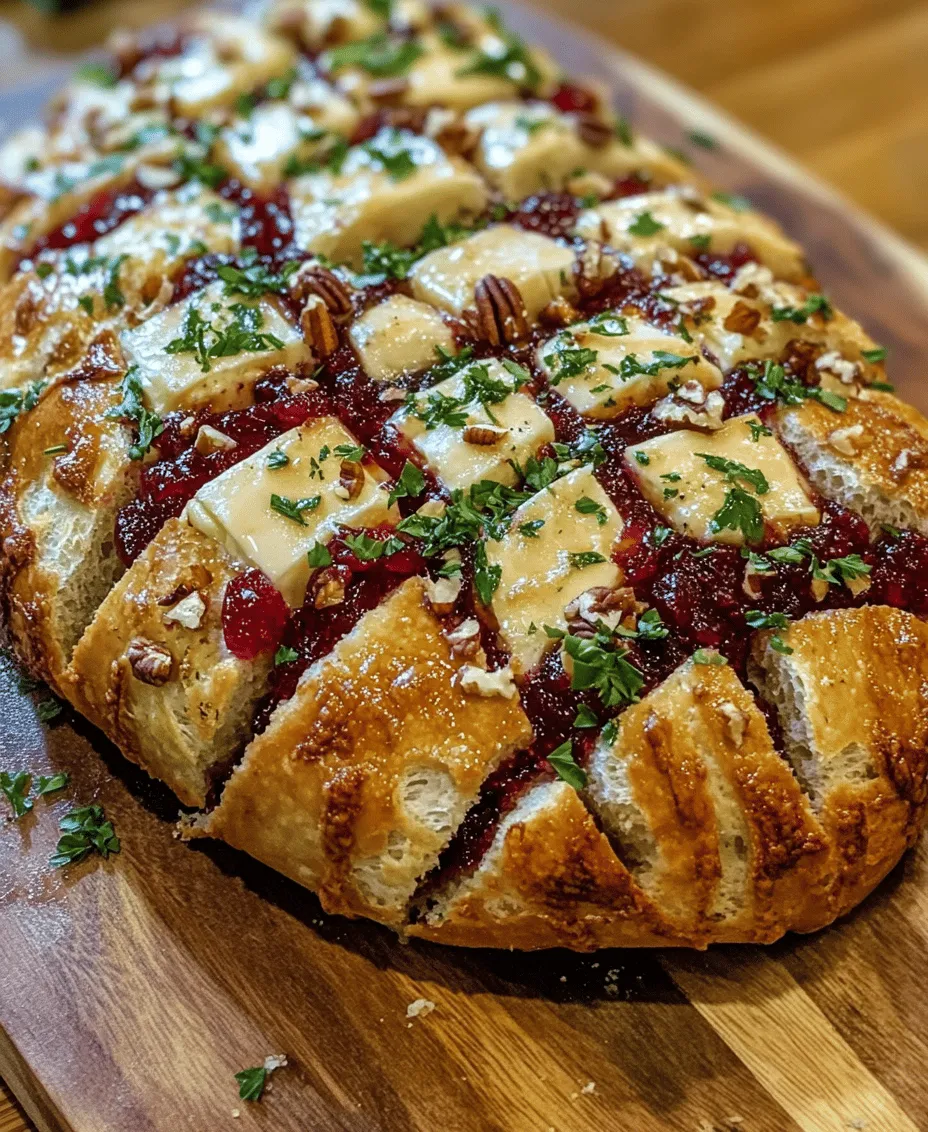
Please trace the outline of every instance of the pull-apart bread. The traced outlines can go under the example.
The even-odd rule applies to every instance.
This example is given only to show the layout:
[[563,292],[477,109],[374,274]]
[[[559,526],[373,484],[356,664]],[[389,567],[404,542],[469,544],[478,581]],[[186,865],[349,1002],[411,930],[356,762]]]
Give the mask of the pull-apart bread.
[[225,14],[193,15],[174,35],[117,41],[53,101],[44,126],[24,129],[0,148],[0,395],[2,600],[18,657],[189,807],[185,836],[222,838],[315,891],[328,911],[373,918],[405,934],[466,946],[596,948],[771,940],[824,926],[863,899],[916,839],[924,817],[928,763],[928,422],[886,384],[883,348],[828,301],[797,245],[742,198],[707,188],[678,157],[637,134],[595,87],[571,80],[491,13],[408,0],[281,0],[255,25]]

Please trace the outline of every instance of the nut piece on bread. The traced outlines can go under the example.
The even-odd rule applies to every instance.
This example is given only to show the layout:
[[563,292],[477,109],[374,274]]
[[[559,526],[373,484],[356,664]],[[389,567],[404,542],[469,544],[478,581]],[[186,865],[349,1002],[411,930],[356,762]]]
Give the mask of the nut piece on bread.
[[67,698],[115,742],[126,756],[169,785],[185,805],[204,806],[213,782],[230,766],[251,735],[251,719],[272,662],[268,653],[248,662],[232,655],[225,645],[220,619],[225,585],[243,568],[217,543],[181,519],[171,519],[112,590],[79,643],[63,685]]
[[720,191],[610,108],[609,90],[565,74],[494,11],[413,0],[273,0],[255,22],[218,12],[186,15],[169,47],[123,34],[109,63],[84,69],[55,99],[45,119],[0,142],[0,608],[15,655],[197,814],[184,820],[185,836],[220,838],[316,892],[326,910],[447,944],[535,949],[763,943],[825,926],[864,898],[919,836],[928,800],[928,420],[888,392],[884,347],[832,303],[796,241],[738,196]]

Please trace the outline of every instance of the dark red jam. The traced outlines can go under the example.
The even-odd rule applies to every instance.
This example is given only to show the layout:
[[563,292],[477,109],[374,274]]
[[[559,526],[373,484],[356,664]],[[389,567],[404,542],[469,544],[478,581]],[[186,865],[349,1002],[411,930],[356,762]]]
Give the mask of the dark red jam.
[[556,108],[565,113],[594,113],[600,102],[594,92],[578,84],[570,82],[563,82],[552,95],[550,100]]
[[252,660],[264,652],[278,646],[289,618],[289,610],[282,596],[265,574],[255,569],[247,569],[230,580],[225,591],[221,615],[225,643],[234,656],[243,660]]

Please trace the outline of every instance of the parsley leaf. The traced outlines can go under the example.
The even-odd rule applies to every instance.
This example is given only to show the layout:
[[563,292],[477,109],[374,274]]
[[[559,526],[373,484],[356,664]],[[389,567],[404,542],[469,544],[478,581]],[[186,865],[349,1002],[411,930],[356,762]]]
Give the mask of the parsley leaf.
[[591,515],[595,515],[598,523],[601,526],[607,522],[608,516],[605,507],[588,496],[584,496],[576,500],[575,504],[575,508],[580,514]]
[[62,772],[49,776],[39,775],[35,792],[37,796],[44,796],[63,789],[69,784],[69,776],[66,772]]
[[490,565],[488,561],[485,542],[481,540],[476,544],[474,559],[474,586],[479,599],[484,606],[489,606],[500,581],[502,570],[501,564]]
[[752,469],[737,461],[711,454],[699,452],[695,454],[703,459],[709,467],[724,474],[726,481],[735,484],[739,481],[747,484],[758,494],[766,494],[769,490],[769,483],[761,470],[757,469]]
[[848,404],[846,398],[817,386],[808,386],[787,377],[783,366],[768,360],[761,373],[756,367],[747,371],[754,382],[756,392],[765,399],[788,405],[797,405],[808,399],[817,400],[837,412],[843,412]]
[[650,237],[661,231],[665,228],[664,224],[656,220],[649,211],[644,211],[628,226],[627,231],[630,235],[645,237]]
[[321,501],[321,495],[293,500],[275,493],[270,496],[270,508],[281,515],[302,526],[307,526],[302,512],[315,510]]
[[36,381],[24,392],[20,390],[0,390],[0,434],[6,433],[13,423],[22,412],[30,411],[37,404],[46,383],[42,381]]
[[715,650],[703,649],[699,648],[693,654],[693,660],[694,664],[705,666],[716,666],[720,667],[727,664],[727,658]]
[[331,553],[326,545],[322,543],[317,542],[307,551],[307,559],[309,565],[312,569],[326,567],[332,564],[333,560]]
[[577,765],[572,752],[572,740],[568,740],[549,753],[546,757],[548,762],[559,777],[577,790],[583,789],[587,783],[587,774]]
[[154,441],[162,432],[164,427],[162,419],[155,413],[147,409],[144,400],[144,392],[137,366],[132,365],[119,384],[123,399],[119,405],[108,411],[107,415],[108,419],[120,419],[134,422],[137,429],[137,437],[127,450],[131,460],[141,460],[150,449]]
[[192,353],[202,372],[208,372],[214,359],[233,356],[243,352],[261,353],[273,349],[282,349],[284,343],[273,334],[262,331],[264,316],[261,309],[236,302],[226,309],[231,318],[223,325],[212,322],[205,318],[198,307],[192,306],[188,309],[181,327],[181,336],[170,341],[165,348],[165,353],[172,354]]
[[716,531],[727,529],[740,530],[747,542],[759,542],[763,537],[764,527],[761,509],[756,499],[739,487],[733,487],[727,493],[721,508],[716,512],[711,521],[712,528]]
[[592,640],[578,637],[560,630],[545,626],[545,632],[551,637],[562,640],[564,651],[572,661],[571,686],[573,690],[596,690],[604,707],[609,708],[636,702],[644,683],[643,673],[626,659],[627,651],[624,647],[616,647],[615,638],[599,631]]
[[322,60],[324,65],[333,71],[355,65],[374,77],[392,77],[405,74],[423,52],[421,44],[414,40],[402,40],[389,36],[384,32],[379,32],[366,39],[333,48],[325,53]]
[[278,273],[270,270],[266,264],[256,261],[239,268],[228,264],[220,264],[216,270],[218,277],[225,282],[224,292],[227,296],[241,294],[253,298],[257,298],[267,293],[286,293],[290,278],[299,267],[298,261],[286,261]]
[[505,28],[498,13],[493,13],[491,19],[493,29],[503,46],[502,52],[494,47],[493,52],[478,50],[471,62],[457,71],[456,75],[461,77],[482,74],[504,78],[521,87],[533,90],[539,86],[542,80],[542,75],[534,61],[530,51],[518,36]]
[[573,727],[580,729],[585,729],[597,727],[599,723],[598,717],[594,711],[585,704],[580,704],[576,716],[573,722]]
[[50,862],[53,867],[61,867],[79,862],[95,851],[105,858],[120,851],[121,845],[111,822],[106,819],[103,809],[98,804],[72,809],[59,823],[59,828],[62,833]]
[[861,355],[869,363],[875,364],[885,360],[888,352],[886,347],[877,347],[870,350],[862,350]]
[[806,323],[809,317],[816,313],[820,313],[826,322],[833,317],[833,310],[828,300],[823,294],[814,293],[809,295],[801,307],[773,307],[771,313],[773,322],[790,321],[798,325]]
[[239,1099],[258,1102],[261,1098],[267,1081],[268,1073],[267,1067],[259,1066],[240,1071],[234,1075],[236,1081],[239,1085]]
[[421,470],[414,464],[407,460],[401,473],[394,487],[390,492],[388,499],[388,506],[392,506],[397,499],[417,496],[421,494],[425,487],[425,477]]
[[572,568],[582,569],[592,565],[602,563],[608,561],[601,553],[593,551],[585,551],[581,552],[568,552],[568,560]]
[[28,796],[32,777],[28,772],[19,772],[13,775],[5,771],[0,771],[0,790],[6,798],[11,807],[14,821],[19,819],[33,809],[34,801]]

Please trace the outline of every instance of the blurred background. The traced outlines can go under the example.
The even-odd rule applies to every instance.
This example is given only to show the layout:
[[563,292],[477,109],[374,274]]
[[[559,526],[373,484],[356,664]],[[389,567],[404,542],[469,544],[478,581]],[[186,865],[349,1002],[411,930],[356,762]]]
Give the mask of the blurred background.
[[[538,0],[535,5],[580,23],[686,83],[777,144],[923,249],[928,249],[928,4],[925,0],[729,0],[724,4],[693,0]],[[0,90],[38,74],[64,57],[101,44],[115,26],[140,27],[171,16],[188,6],[180,0],[98,0],[52,17],[46,10],[74,0],[0,0]]]

